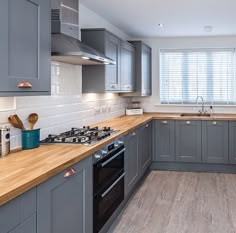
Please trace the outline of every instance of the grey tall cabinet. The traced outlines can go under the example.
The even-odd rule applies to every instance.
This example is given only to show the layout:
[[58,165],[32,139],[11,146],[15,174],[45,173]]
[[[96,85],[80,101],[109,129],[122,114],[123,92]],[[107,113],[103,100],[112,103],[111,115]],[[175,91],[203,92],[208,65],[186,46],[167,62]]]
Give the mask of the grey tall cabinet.
[[89,93],[122,92],[128,92],[133,91],[134,87],[134,79],[135,69],[134,65],[135,49],[132,45],[122,40],[118,37],[105,29],[81,29],[81,35],[82,41],[99,51],[116,62],[116,65],[98,65],[88,66],[84,65],[82,69],[83,75],[82,89],[83,93]]
[[67,232],[72,233],[88,233],[92,232],[93,215],[92,206],[92,156],[75,165],[38,186],[37,191],[37,208],[38,220],[37,218],[38,229],[37,233],[63,233]]
[[23,95],[44,95],[50,93],[50,33],[50,0],[4,0],[1,1],[0,14],[0,28],[1,32],[0,55],[0,96]]

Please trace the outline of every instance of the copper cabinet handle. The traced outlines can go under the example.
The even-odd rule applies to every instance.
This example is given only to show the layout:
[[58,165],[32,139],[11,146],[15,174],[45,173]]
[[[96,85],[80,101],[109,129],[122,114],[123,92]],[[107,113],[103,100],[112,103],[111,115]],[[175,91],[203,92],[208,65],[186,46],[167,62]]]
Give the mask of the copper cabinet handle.
[[147,125],[144,127],[148,128],[149,126],[149,124],[145,124]]
[[190,125],[192,123],[190,121],[186,121],[186,124]]
[[20,88],[32,88],[32,84],[26,81],[24,81],[19,83],[18,83],[17,87]]
[[213,121],[212,124],[215,125],[218,123],[215,121]]
[[135,136],[136,136],[136,133],[134,132],[130,135]]
[[165,121],[162,121],[162,124],[167,124],[169,122]]
[[64,175],[65,178],[69,177],[75,174],[75,170],[72,168],[70,168]]

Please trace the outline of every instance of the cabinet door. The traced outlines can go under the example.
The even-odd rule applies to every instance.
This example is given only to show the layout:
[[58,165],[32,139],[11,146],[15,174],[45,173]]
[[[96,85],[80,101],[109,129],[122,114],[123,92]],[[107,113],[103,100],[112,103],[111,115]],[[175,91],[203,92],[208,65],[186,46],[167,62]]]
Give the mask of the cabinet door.
[[125,42],[122,42],[121,49],[121,91],[128,92],[134,91],[135,83],[135,47]]
[[230,121],[229,124],[229,164],[236,164],[236,122],[232,121]]
[[116,37],[108,33],[106,33],[106,44],[105,55],[115,61],[116,61],[116,65],[108,65],[104,68],[106,68],[105,72],[106,80],[106,90],[109,91],[116,91],[120,90],[120,62],[121,44],[121,40]]
[[176,161],[181,162],[195,162],[200,163],[201,161],[201,121],[176,121]]
[[[50,92],[50,10],[50,0],[1,0],[0,15],[1,43],[0,44],[0,73],[1,77],[0,88],[0,92],[46,92]],[[29,82],[33,86],[27,88],[19,86],[19,84],[25,81]]]
[[35,214],[29,218],[24,222],[9,232],[10,233],[34,233],[38,232],[35,230],[37,230],[36,223],[36,214]]
[[153,143],[153,152],[154,150],[153,159],[155,161],[175,161],[175,123],[174,121],[164,120],[155,120],[154,123]]
[[216,163],[227,164],[228,162],[228,122],[224,121],[205,121],[203,122],[202,123],[202,158],[204,163]]
[[136,131],[130,134],[125,137],[125,145],[126,149],[125,156],[125,173],[126,171],[125,180],[125,195],[129,194],[137,182],[139,177],[139,170],[138,151],[138,140]]
[[142,87],[141,94],[145,96],[150,96],[152,93],[152,73],[152,63],[151,65],[152,60],[151,55],[151,48],[147,46],[144,44],[142,44]]
[[93,215],[92,212],[92,157],[82,161],[71,168],[57,175],[49,180],[38,186],[37,200],[38,222],[37,220],[38,228],[37,233],[63,233],[67,232],[72,233],[87,233],[92,232]]
[[27,192],[12,200],[5,204],[0,207],[0,232],[2,233],[6,233],[22,223],[31,216],[36,213],[36,189],[34,188]]
[[138,146],[139,164],[139,171],[141,177],[146,171],[151,163],[152,159],[152,123],[150,122],[138,129]]

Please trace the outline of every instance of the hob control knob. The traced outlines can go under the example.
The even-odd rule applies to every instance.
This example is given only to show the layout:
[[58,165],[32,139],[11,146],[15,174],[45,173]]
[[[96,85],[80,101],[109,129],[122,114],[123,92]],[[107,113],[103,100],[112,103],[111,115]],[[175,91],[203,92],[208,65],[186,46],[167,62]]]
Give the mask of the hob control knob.
[[101,151],[102,155],[106,155],[107,153],[107,151],[105,150],[103,150]]
[[101,159],[102,157],[102,155],[100,154],[95,154],[94,157],[96,159]]

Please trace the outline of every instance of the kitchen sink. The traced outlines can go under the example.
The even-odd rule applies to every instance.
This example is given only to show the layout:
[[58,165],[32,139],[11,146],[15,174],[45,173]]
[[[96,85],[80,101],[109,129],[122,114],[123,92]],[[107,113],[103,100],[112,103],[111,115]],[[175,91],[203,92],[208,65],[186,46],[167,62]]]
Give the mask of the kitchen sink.
[[184,117],[209,117],[212,115],[208,113],[203,114],[199,113],[183,113],[179,116]]

